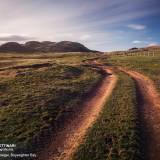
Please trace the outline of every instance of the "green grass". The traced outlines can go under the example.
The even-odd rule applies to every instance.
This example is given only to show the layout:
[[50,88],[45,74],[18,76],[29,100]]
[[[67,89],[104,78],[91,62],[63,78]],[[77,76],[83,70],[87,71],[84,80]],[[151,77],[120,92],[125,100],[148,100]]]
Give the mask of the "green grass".
[[31,65],[37,63],[45,63],[49,62],[54,64],[57,63],[63,65],[61,64],[72,65],[79,65],[85,60],[88,58],[93,58],[97,57],[98,54],[94,53],[47,53],[27,54],[19,54],[17,53],[13,54],[1,53],[0,56],[0,69],[6,69],[21,65]]
[[109,64],[116,66],[121,66],[126,67],[131,69],[136,70],[150,77],[155,83],[159,91],[160,91],[160,54],[156,54],[156,56],[155,57],[149,56],[150,57],[146,56],[112,56],[103,59],[103,62]]
[[[15,75],[20,74],[26,72],[34,71],[42,69],[44,69],[49,66],[52,65],[64,65],[73,66],[83,65],[83,62],[88,59],[97,57],[100,54],[96,53],[38,53],[34,54],[28,53],[24,54],[12,53],[1,53],[0,56],[0,82],[10,79],[14,78]],[[48,66],[46,65],[47,63],[48,65]],[[39,67],[37,66],[38,64],[39,66]]]
[[118,83],[110,99],[104,107],[100,117],[89,131],[86,137],[85,141],[78,149],[74,156],[73,160],[134,160],[140,158],[140,152],[138,124],[138,117],[136,105],[136,96],[135,85],[132,79],[125,75],[120,73]]
[[81,100],[91,89],[99,80],[101,76],[98,72],[88,67],[80,66],[57,65],[53,65],[44,71],[32,71],[19,75],[12,79],[0,82],[0,96],[1,94],[0,103],[0,143],[13,143],[17,144],[17,151],[34,152],[38,149],[38,144],[43,142],[44,138],[51,134],[55,133],[57,128],[61,127],[66,120],[72,113],[78,109]]

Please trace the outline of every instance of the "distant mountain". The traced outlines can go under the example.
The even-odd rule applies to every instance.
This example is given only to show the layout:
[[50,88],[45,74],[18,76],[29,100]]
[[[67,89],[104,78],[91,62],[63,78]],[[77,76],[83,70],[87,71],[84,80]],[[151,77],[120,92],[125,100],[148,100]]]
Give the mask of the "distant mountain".
[[160,45],[152,45],[154,46],[143,47],[145,48],[140,48],[141,51],[159,51],[160,49]]
[[135,47],[128,50],[130,51],[154,51],[158,50],[159,52],[160,48],[160,45],[152,45],[154,46],[149,46],[141,48],[137,48]]
[[134,48],[130,48],[129,51],[134,51],[139,49],[136,47],[132,47]]
[[152,45],[154,46],[150,46],[146,48],[151,50],[153,49],[154,50],[158,49],[156,50],[159,50],[160,49],[160,45]]
[[35,41],[29,41],[24,44],[20,44],[16,42],[9,42],[1,45],[0,48],[0,52],[89,52],[92,51],[83,45],[79,43],[75,42],[66,41],[56,42],[45,41],[41,42]]
[[31,51],[31,49],[26,47],[21,44],[14,42],[7,42],[9,43],[2,44],[0,47],[0,52],[26,52]]

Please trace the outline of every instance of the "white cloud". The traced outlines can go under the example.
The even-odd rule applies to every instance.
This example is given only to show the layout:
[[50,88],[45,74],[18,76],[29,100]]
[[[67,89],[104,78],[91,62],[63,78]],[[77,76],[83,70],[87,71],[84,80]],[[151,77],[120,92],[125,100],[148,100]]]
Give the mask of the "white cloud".
[[149,46],[147,47],[157,46],[159,44],[156,42],[150,42],[152,41],[148,42],[150,41],[144,41],[136,40],[131,42],[134,44],[141,45]]
[[9,41],[23,42],[25,41],[32,40],[35,38],[21,35],[6,35],[8,34],[5,35],[1,34],[0,37],[0,41],[8,42]]
[[84,41],[90,39],[91,37],[91,35],[87,34],[83,35],[80,37],[80,40]]
[[142,41],[136,40],[131,43],[135,44],[139,44],[144,42]]
[[147,27],[145,25],[137,24],[131,24],[127,26],[130,28],[136,30],[143,30]]

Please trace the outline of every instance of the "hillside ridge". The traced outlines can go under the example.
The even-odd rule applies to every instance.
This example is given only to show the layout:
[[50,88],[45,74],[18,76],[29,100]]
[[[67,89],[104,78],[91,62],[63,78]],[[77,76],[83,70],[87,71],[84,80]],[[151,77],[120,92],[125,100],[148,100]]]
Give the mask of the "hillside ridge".
[[28,41],[27,43],[21,44],[17,42],[8,42],[1,45],[0,46],[0,52],[19,52],[17,53],[24,52],[57,52],[89,52],[93,51],[89,49],[82,44],[77,42],[65,41],[58,42],[44,41],[41,42],[37,41]]

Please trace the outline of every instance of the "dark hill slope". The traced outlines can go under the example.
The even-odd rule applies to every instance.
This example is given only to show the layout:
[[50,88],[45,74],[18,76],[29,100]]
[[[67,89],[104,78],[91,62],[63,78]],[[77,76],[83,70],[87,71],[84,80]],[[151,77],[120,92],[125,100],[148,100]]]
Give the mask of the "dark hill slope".
[[20,44],[15,42],[9,42],[1,45],[0,48],[0,52],[88,52],[92,51],[88,49],[88,48],[81,44],[76,42],[65,41],[57,42],[58,43],[54,42],[46,41],[41,42],[35,41],[29,41],[24,44]]
[[2,44],[0,47],[0,52],[24,52],[33,51],[29,48],[28,48],[21,44],[14,42],[7,42],[9,43]]

